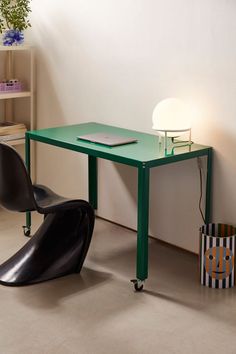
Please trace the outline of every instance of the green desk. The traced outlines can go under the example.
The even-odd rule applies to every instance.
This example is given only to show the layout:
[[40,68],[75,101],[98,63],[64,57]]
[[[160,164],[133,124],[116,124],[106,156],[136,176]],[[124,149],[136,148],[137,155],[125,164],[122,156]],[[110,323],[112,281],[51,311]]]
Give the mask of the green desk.
[[[206,194],[205,217],[207,224],[210,220],[211,188],[212,162],[212,149],[211,147],[194,144],[190,146],[181,147],[173,149],[171,154],[167,156],[161,148],[158,139],[156,135],[147,134],[139,132],[96,123],[87,123],[75,125],[67,126],[31,131],[26,132],[26,165],[30,174],[30,140],[36,141],[86,154],[88,155],[88,174],[89,200],[93,207],[97,210],[97,158],[101,158],[112,161],[135,167],[138,169],[138,195],[137,218],[137,250],[136,277],[134,281],[135,290],[140,290],[143,286],[142,282],[148,277],[148,241],[149,197],[149,181],[150,169],[156,167],[167,164],[203,156],[207,156],[207,171]],[[79,140],[75,136],[97,132],[103,132],[130,137],[134,137],[138,139],[137,143],[113,147],[109,147]],[[30,231],[31,223],[30,213],[27,213],[27,227]]]

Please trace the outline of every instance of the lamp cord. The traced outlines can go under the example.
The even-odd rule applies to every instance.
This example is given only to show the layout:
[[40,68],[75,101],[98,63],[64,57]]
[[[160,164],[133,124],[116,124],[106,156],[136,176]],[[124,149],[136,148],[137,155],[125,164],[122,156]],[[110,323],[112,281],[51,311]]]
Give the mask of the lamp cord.
[[198,166],[200,181],[200,194],[199,201],[198,205],[201,216],[204,223],[204,224],[206,223],[202,209],[202,205],[201,207],[202,201],[203,190],[202,183],[203,185],[202,180],[203,180],[202,175],[202,169],[201,165],[200,158],[198,158]]

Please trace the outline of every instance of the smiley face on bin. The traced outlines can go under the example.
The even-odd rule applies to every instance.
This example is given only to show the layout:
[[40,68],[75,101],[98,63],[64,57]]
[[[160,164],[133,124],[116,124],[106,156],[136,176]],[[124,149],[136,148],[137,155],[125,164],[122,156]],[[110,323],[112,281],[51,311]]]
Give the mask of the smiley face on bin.
[[228,277],[231,273],[234,267],[234,258],[233,254],[230,249],[229,249],[225,247],[213,247],[206,250],[204,257],[204,265],[207,273],[214,279],[222,280]]

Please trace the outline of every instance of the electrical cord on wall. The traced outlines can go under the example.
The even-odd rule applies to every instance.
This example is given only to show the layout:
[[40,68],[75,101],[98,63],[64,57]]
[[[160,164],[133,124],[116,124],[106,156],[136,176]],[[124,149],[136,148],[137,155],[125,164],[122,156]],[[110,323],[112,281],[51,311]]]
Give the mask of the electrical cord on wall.
[[199,201],[198,205],[201,216],[205,225],[206,222],[205,221],[204,215],[202,209],[202,199],[203,189],[203,185],[202,170],[201,159],[198,157],[197,159],[199,172],[200,182],[200,194]]

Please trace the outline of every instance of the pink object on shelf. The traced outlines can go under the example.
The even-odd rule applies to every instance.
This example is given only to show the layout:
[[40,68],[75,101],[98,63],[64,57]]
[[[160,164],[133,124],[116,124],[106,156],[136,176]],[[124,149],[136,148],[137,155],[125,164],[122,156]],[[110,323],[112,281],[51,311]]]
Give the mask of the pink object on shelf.
[[14,83],[8,82],[6,83],[0,82],[0,92],[18,92],[22,91],[23,87],[22,83],[20,82],[12,82]]

